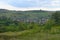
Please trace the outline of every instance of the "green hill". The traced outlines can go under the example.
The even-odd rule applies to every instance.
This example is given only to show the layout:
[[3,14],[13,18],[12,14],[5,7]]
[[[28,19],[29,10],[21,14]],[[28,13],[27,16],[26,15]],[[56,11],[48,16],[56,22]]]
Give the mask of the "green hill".
[[51,15],[51,13],[55,13],[53,11],[49,11],[37,10],[25,11],[15,11],[3,9],[0,9],[0,16],[5,16],[9,17],[14,16],[21,17],[25,17],[26,16],[30,18],[35,18],[38,17],[36,18],[43,17],[47,17]]
[[[60,12],[58,12],[58,15],[56,16],[56,13],[53,18],[51,18],[53,13],[55,13],[55,11],[44,11],[45,10],[15,11],[15,10],[12,11],[12,10],[0,9],[0,40],[60,40],[60,25],[54,25],[55,22],[54,22],[54,20],[51,20],[51,19],[53,19],[53,18],[55,19],[55,18],[58,18],[59,19],[57,23],[59,23],[60,21],[59,20],[60,20],[60,18],[59,18],[60,16],[58,16]],[[44,25],[41,25],[42,23],[44,23]],[[41,21],[41,24],[39,22]],[[29,21],[28,23],[27,21]],[[47,21],[48,18],[48,21]],[[56,12],[57,13],[57,12]],[[51,19],[50,18],[51,18]],[[46,20],[45,19],[46,19]],[[50,19],[50,20],[49,19]],[[57,19],[56,20],[57,20]],[[42,20],[42,21],[41,20]],[[23,22],[22,22],[23,21]],[[38,23],[37,23],[38,22]],[[45,23],[44,22],[45,22]]]

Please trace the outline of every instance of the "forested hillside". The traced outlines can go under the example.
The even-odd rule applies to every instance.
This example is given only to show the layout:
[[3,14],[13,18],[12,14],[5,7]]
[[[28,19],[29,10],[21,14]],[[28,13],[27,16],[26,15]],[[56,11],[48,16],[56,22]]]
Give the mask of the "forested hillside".
[[0,17],[4,18],[3,17],[9,18],[14,21],[16,20],[17,21],[22,21],[29,22],[29,21],[33,22],[37,22],[42,19],[45,19],[43,20],[48,19],[51,17],[52,13],[56,13],[52,11],[49,11],[37,10],[25,11],[13,11],[4,9],[0,9]]
[[[0,9],[0,24],[1,28],[0,26],[0,32],[13,31],[19,31],[29,29],[35,28],[32,26],[34,26],[37,25],[35,26],[40,25],[44,25],[51,17],[53,13],[56,13],[54,11],[50,11],[38,10],[25,11],[17,11],[13,10],[15,11],[12,10]],[[3,29],[4,29],[4,30],[3,31]]]
[[60,40],[60,11],[51,11],[37,10],[23,11],[22,11],[8,10],[4,9],[0,9],[0,40]]

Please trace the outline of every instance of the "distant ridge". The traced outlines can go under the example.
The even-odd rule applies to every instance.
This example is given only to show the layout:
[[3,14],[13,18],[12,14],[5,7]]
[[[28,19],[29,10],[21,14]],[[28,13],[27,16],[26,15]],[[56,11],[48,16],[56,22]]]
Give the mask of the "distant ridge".
[[[40,12],[44,12],[48,10],[43,10],[39,9],[41,10],[26,10],[29,11]],[[0,9],[0,11],[15,11],[17,10],[12,10],[4,9]],[[19,11],[19,10],[18,9],[18,11]],[[21,10],[20,9],[20,11],[21,11]]]

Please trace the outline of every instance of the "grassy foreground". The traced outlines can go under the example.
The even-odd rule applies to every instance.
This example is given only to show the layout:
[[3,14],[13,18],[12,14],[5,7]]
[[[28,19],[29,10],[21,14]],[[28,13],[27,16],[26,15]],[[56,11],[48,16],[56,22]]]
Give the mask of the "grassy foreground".
[[[60,40],[60,32],[57,32],[60,30],[56,30],[59,28],[57,27],[58,28],[55,27],[53,28],[49,31],[45,31],[47,30],[43,31],[43,28],[39,28],[30,30],[26,30],[21,32],[10,32],[0,33],[0,40]],[[52,31],[51,32],[51,30],[52,30]]]

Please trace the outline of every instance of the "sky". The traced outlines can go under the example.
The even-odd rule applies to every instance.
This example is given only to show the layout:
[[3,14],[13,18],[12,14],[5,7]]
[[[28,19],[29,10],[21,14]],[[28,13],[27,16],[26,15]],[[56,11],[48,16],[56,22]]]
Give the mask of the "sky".
[[0,0],[0,9],[4,9],[15,10],[23,10],[21,11],[30,10],[41,10],[39,9],[46,10],[51,10],[49,11],[53,10],[51,11],[60,10],[60,0]]

